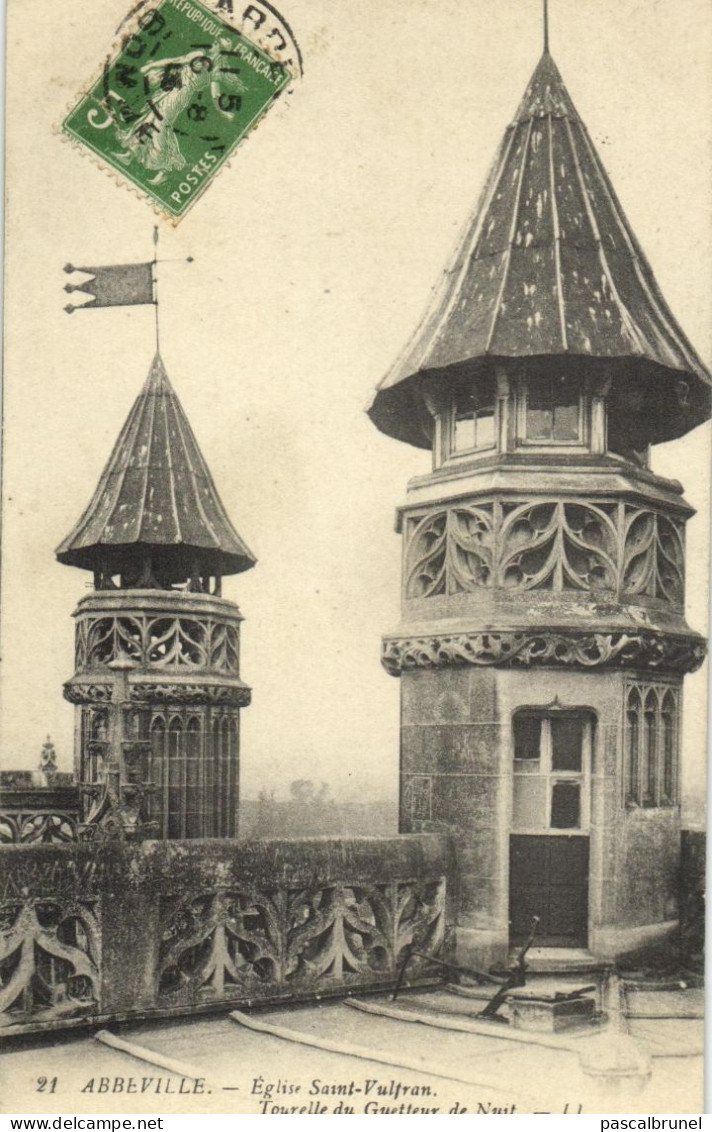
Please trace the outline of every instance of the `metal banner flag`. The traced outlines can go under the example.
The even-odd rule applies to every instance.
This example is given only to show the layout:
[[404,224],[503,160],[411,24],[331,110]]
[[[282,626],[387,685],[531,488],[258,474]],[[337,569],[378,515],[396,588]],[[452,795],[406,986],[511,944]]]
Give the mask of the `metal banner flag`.
[[69,313],[78,310],[115,306],[128,306],[148,304],[156,305],[156,297],[154,293],[154,261],[137,264],[113,265],[103,267],[66,265],[64,269],[67,273],[79,272],[88,274],[93,277],[81,283],[67,283],[64,288],[67,293],[81,292],[91,297],[89,302],[77,306],[71,303],[66,305],[65,310]]

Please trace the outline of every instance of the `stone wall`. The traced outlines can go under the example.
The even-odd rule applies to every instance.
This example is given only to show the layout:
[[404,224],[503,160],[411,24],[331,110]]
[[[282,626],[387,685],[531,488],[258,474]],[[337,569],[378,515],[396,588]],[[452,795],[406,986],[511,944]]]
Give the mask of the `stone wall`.
[[[137,846],[122,844],[8,846],[0,856],[0,1025],[7,1034],[134,1017],[170,1016],[270,1001],[301,1000],[393,985],[405,947],[412,944],[427,955],[440,952],[454,915],[453,854],[447,838],[429,834],[389,838],[234,841],[147,842]],[[409,982],[435,982],[437,969],[416,957],[409,968]]]
[[681,875],[680,882],[680,913],[681,959],[684,966],[699,974],[704,974],[706,877],[706,833],[702,830],[683,830],[682,835]]

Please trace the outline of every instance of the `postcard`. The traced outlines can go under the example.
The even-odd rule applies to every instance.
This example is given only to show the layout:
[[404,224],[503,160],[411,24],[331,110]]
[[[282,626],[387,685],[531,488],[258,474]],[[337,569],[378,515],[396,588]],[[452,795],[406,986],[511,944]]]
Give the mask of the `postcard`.
[[666,1114],[694,1121],[703,1110],[705,836],[711,348],[710,125],[712,14],[704,1],[527,0],[361,0],[103,0],[7,0],[5,322],[0,720],[0,1107],[7,1113],[93,1120],[105,1114],[140,1114],[147,1129],[178,1115]]

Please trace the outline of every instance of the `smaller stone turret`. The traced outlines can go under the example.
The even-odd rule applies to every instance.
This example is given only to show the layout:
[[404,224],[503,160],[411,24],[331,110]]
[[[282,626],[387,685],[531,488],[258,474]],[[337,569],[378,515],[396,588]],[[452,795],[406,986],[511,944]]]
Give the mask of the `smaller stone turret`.
[[80,521],[56,551],[60,562],[93,571],[95,592],[80,600],[76,613],[76,672],[65,686],[65,697],[77,706],[75,757],[77,777],[84,792],[83,822],[114,836],[184,838],[236,835],[239,779],[239,709],[250,702],[250,690],[239,678],[239,608],[221,597],[221,577],[251,568],[256,560],[232,525],[159,355],[155,357],[143,390],[131,410],[95,492]]

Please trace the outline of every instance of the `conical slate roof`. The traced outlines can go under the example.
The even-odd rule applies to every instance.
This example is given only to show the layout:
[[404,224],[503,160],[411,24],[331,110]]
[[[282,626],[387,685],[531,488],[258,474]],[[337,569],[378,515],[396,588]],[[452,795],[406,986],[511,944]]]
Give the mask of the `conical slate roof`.
[[94,494],[80,521],[56,551],[60,562],[93,570],[107,561],[112,569],[125,564],[138,548],[151,549],[172,573],[173,561],[184,564],[197,555],[202,566],[217,574],[233,574],[252,567],[256,560],[233,526],[224,508],[186,416],[168,378],[161,357],[157,353],[143,389],[136,400],[123,427]]
[[[610,360],[609,371],[616,379],[641,381],[660,409],[652,440],[671,439],[706,419],[709,409],[711,377],[663,299],[649,264],[628,223],[605,170],[549,52],[545,51],[530,81],[513,122],[507,130],[477,208],[425,316],[400,358],[380,385],[368,414],[383,432],[422,447],[430,446],[423,430],[423,409],[415,377],[429,372],[452,378],[455,367],[469,366],[475,372],[484,359],[557,356]],[[687,387],[679,398],[673,398],[673,388],[682,377]]]

